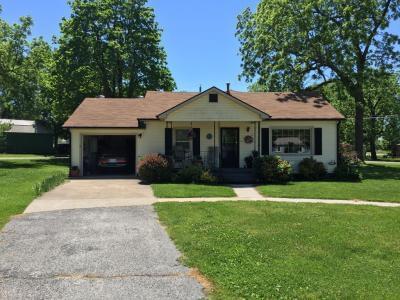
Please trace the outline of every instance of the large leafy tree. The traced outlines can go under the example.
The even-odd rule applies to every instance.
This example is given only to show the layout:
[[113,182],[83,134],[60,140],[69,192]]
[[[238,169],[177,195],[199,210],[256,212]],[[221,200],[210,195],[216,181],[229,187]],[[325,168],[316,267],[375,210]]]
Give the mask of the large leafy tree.
[[10,24],[0,19],[0,116],[23,119],[46,120],[47,113],[45,104],[48,102],[48,92],[46,88],[46,82],[48,82],[49,67],[51,65],[53,52],[49,45],[41,38],[29,39],[32,23],[32,19],[28,17],[21,17],[19,23],[14,24]]
[[400,0],[300,0],[292,1],[270,0],[261,0],[254,14],[250,9],[245,10],[239,17],[237,29],[237,35],[241,43],[241,48],[243,71],[242,75],[248,81],[256,80],[270,90],[279,89],[304,89],[309,82],[318,82],[322,84],[338,79],[354,100],[355,108],[355,147],[359,157],[363,159],[363,143],[365,96],[364,82],[368,79],[368,70],[378,67],[387,70],[391,70],[397,66],[399,59],[399,54],[395,47],[399,42],[398,36],[388,33],[386,29],[391,21],[398,18],[400,14]]
[[[379,137],[384,137],[388,147],[392,146],[398,141],[397,137],[400,133],[396,137],[395,133],[391,135],[387,133],[395,132],[392,127],[400,121],[400,84],[398,75],[379,71],[380,70],[371,70],[370,76],[364,81],[365,99],[365,109],[364,118],[365,122],[364,131],[365,143],[369,149],[373,160],[377,160],[377,142]],[[355,122],[354,118],[355,104],[352,98],[348,93],[345,87],[338,81],[329,84],[323,87],[322,92],[327,99],[346,116],[346,120],[341,124],[341,135],[343,141],[352,143],[354,140],[354,134]]]
[[147,0],[76,0],[70,2],[72,13],[70,19],[64,19],[61,24],[61,35],[58,41],[59,47],[56,54],[56,67],[55,71],[56,81],[55,88],[61,100],[59,104],[65,109],[59,109],[63,119],[82,101],[83,97],[103,95],[107,97],[135,97],[143,95],[146,90],[153,89],[171,90],[175,88],[175,83],[167,66],[165,50],[160,46],[161,32],[155,20],[153,9],[146,6]]

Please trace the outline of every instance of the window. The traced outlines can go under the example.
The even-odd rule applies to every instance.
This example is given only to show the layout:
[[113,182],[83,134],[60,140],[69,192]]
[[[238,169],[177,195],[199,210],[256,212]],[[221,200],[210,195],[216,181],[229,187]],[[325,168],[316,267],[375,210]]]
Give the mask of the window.
[[191,130],[189,129],[175,129],[175,152],[177,156],[183,156],[186,154],[191,152]]
[[209,102],[218,102],[218,94],[209,94]]
[[272,152],[278,154],[310,154],[310,150],[311,148],[310,144],[311,138],[311,129],[272,129]]

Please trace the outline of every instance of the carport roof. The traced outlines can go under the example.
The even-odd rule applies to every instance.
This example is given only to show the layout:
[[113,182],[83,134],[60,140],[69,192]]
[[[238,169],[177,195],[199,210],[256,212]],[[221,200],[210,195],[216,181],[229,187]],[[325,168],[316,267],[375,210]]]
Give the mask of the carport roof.
[[[139,120],[157,119],[160,114],[175,107],[199,94],[195,92],[174,92],[148,91],[144,98],[86,98],[79,106],[65,123],[64,127],[70,128],[74,127],[99,128],[137,128],[139,124]],[[246,92],[230,91],[229,95],[234,97],[262,112],[269,115],[271,119],[282,120],[339,120],[344,117],[331,105],[317,93],[261,92]],[[208,90],[202,93],[206,93],[210,90]]]

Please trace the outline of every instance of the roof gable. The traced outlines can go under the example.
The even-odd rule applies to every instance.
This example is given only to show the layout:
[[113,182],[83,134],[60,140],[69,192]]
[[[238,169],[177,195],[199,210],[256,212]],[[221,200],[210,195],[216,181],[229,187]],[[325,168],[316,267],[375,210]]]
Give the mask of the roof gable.
[[[198,121],[205,120],[236,120],[242,118],[252,120],[268,119],[270,116],[266,113],[231,95],[213,86],[212,88],[208,89],[201,93],[195,95],[163,112],[157,116],[158,118],[168,120],[176,119],[189,121],[194,120]],[[208,103],[208,94],[218,94],[221,100],[217,103]],[[177,118],[177,114],[181,116]],[[232,115],[232,112],[237,113]],[[186,114],[186,116],[182,116],[182,115]]]

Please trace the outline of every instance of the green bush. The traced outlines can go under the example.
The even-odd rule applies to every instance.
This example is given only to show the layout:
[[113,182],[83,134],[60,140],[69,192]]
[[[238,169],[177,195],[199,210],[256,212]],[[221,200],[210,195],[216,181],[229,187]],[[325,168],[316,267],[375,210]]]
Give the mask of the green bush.
[[288,182],[291,178],[292,168],[289,162],[280,158],[279,156],[264,156],[262,157],[258,157],[254,159],[254,163],[253,165],[256,178],[258,181],[266,183],[268,182],[273,183],[279,183]]
[[39,183],[35,184],[33,187],[36,196],[39,196],[44,193],[51,190],[65,181],[67,174],[64,172],[60,172],[46,178]]
[[186,183],[196,183],[200,182],[201,177],[203,173],[203,171],[202,167],[198,165],[192,164],[178,171],[176,179],[177,182]]
[[218,183],[218,178],[214,175],[208,170],[206,170],[202,172],[200,179],[200,183],[207,184],[214,184]]
[[323,163],[319,162],[312,158],[305,158],[300,162],[299,167],[299,174],[303,179],[310,180],[317,180],[323,178],[326,174],[327,172],[325,167]]
[[334,171],[335,177],[339,180],[362,181],[362,175],[359,170],[361,162],[358,158],[356,152],[352,150],[352,146],[348,144],[340,144],[340,156],[338,164]]
[[346,160],[342,160],[335,169],[334,173],[336,178],[340,180],[358,181],[362,181],[362,175],[359,170],[357,165],[353,164]]
[[139,162],[138,171],[138,175],[141,180],[147,183],[153,183],[166,182],[171,181],[172,171],[171,163],[169,162],[167,158],[159,154],[148,154]]
[[251,154],[251,155],[248,156],[244,158],[245,162],[246,168],[253,168],[253,164],[254,158],[255,160],[258,156],[259,158],[259,152],[255,150],[253,150]]

